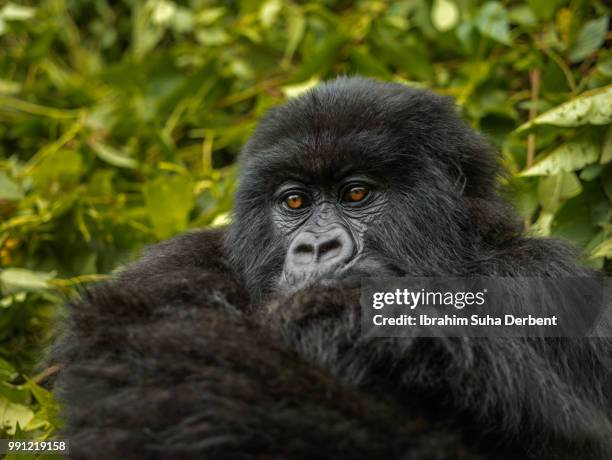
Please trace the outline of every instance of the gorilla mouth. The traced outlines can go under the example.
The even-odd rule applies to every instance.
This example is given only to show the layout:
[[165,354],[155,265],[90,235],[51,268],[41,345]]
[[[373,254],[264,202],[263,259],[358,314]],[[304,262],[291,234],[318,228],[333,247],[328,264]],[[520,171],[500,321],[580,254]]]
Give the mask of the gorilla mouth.
[[404,272],[398,267],[392,264],[383,262],[374,257],[366,255],[363,255],[348,263],[335,273],[333,274],[332,279],[345,281],[358,280],[362,278],[371,277],[373,276],[382,277],[401,276]]
[[319,272],[315,271],[309,271],[307,275],[299,278],[294,275],[288,275],[285,271],[280,275],[278,283],[278,291],[282,293],[289,293],[294,292],[308,286],[316,285],[327,286],[335,285],[340,283],[347,287],[359,287],[361,279],[374,276],[383,277],[401,276],[404,272],[398,267],[392,264],[382,262],[370,255],[363,254],[346,263],[338,266],[333,269]]

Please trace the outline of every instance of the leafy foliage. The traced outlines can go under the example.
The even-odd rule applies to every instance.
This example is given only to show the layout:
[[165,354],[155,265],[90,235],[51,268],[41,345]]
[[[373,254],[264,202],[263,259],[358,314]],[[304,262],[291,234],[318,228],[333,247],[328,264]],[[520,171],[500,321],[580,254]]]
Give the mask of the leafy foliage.
[[1,436],[47,438],[57,425],[55,402],[39,384],[55,369],[34,369],[65,296],[83,283],[102,278],[115,267],[130,260],[142,246],[192,227],[225,224],[235,183],[236,154],[263,111],[335,74],[358,74],[429,87],[455,98],[473,126],[487,133],[500,148],[509,171],[508,191],[533,233],[569,238],[583,250],[586,263],[612,271],[612,62],[609,3],[603,0],[571,2],[556,0],[501,1],[441,0],[358,1],[340,0],[304,1],[125,0],[44,0],[0,5],[0,386]]

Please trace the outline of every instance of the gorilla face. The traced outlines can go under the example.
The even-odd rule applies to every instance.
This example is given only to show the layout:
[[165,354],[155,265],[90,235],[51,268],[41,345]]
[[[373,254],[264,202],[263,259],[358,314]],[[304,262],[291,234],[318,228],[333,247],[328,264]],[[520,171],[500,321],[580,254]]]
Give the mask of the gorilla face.
[[[462,273],[470,263],[472,242],[483,237],[475,232],[488,227],[504,228],[511,219],[498,213],[495,223],[480,222],[474,226],[473,210],[496,200],[495,184],[498,167],[492,151],[480,135],[469,129],[456,113],[451,100],[423,90],[358,78],[338,78],[270,111],[263,119],[243,150],[239,187],[235,196],[234,218],[225,241],[225,250],[233,269],[247,287],[254,300],[295,289],[312,282],[332,283],[338,280],[370,275],[403,274],[430,276]],[[476,215],[490,216],[494,214],[476,211]]]
[[279,289],[284,291],[293,289],[316,280],[323,282],[335,278],[346,276],[356,269],[376,263],[365,251],[365,237],[371,224],[382,213],[387,201],[385,186],[380,179],[362,174],[346,174],[328,183],[319,183],[315,184],[304,181],[291,180],[282,184],[275,190],[272,208],[272,220],[275,230],[286,242],[287,248],[282,272],[279,282]]

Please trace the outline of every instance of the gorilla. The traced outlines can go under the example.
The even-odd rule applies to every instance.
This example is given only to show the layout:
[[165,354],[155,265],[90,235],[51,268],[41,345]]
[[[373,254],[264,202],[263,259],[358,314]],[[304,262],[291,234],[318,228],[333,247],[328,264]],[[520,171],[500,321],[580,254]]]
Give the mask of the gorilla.
[[424,337],[368,338],[361,335],[358,279],[372,275],[543,277],[588,277],[596,273],[577,264],[574,250],[560,241],[525,236],[515,213],[501,195],[497,181],[501,172],[495,150],[457,116],[453,101],[425,90],[353,77],[344,77],[329,81],[267,113],[243,149],[232,222],[229,228],[192,231],[149,248],[139,261],[121,270],[112,280],[91,287],[70,304],[50,360],[61,365],[55,385],[65,423],[60,436],[70,441],[71,459],[405,459],[540,458],[597,459],[612,458],[612,342],[606,338],[428,338]]

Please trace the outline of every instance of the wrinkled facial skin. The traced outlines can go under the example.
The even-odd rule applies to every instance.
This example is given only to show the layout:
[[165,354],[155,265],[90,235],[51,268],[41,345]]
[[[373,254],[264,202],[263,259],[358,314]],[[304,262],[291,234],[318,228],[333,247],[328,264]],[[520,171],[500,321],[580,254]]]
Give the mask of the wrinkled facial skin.
[[324,283],[331,278],[340,278],[348,276],[367,264],[372,264],[365,250],[365,236],[371,224],[382,212],[387,202],[384,185],[375,178],[358,175],[350,175],[329,186],[309,185],[296,181],[288,181],[280,185],[274,193],[271,214],[275,232],[287,243],[283,269],[278,284],[278,290],[284,293],[315,281]]

